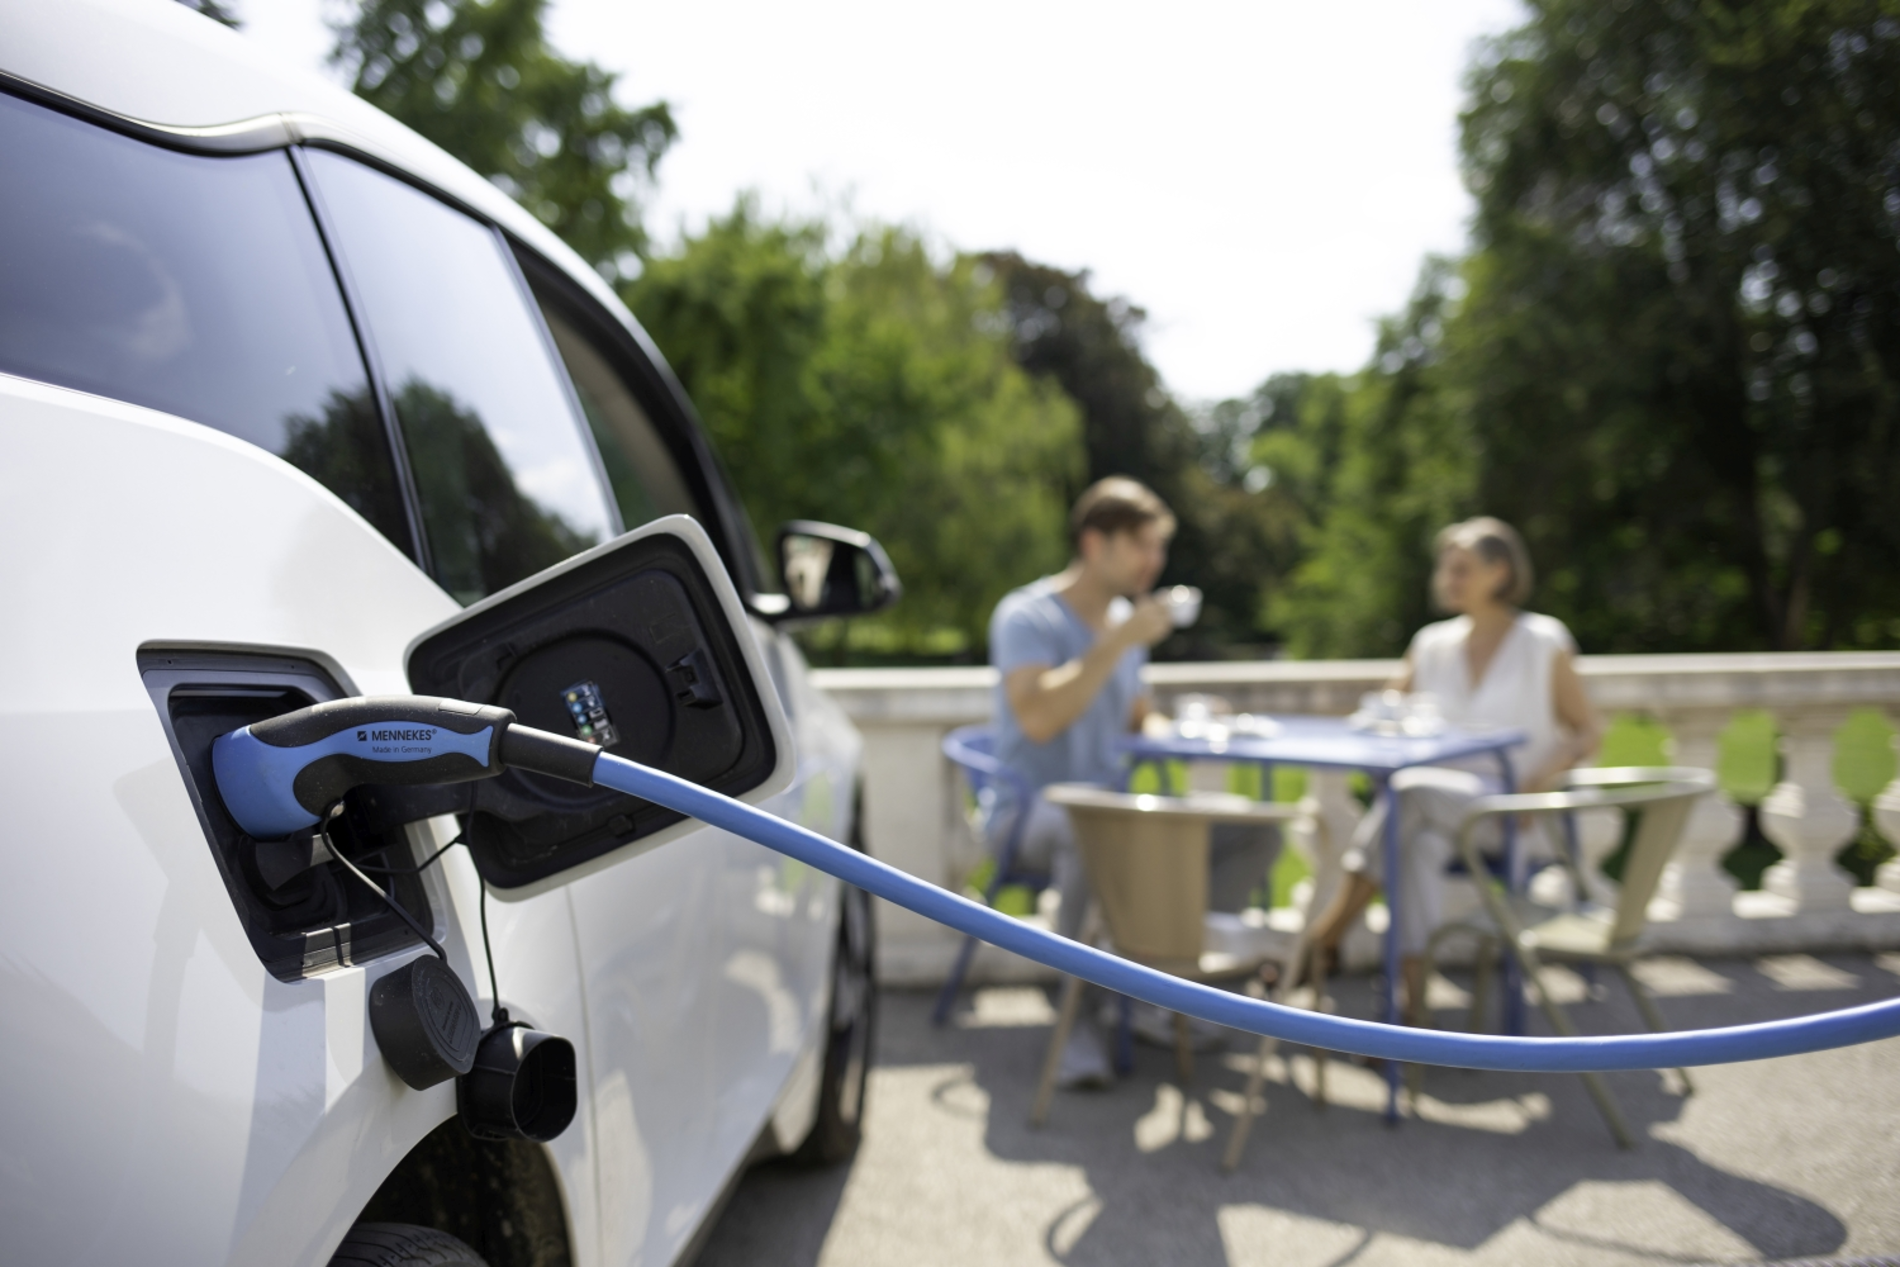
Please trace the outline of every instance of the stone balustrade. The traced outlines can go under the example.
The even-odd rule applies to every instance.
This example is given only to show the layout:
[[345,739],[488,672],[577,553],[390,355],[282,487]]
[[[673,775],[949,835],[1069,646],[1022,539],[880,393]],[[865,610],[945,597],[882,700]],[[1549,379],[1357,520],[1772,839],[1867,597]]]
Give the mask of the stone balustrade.
[[[1584,657],[1579,669],[1605,716],[1635,714],[1669,730],[1676,764],[1714,768],[1721,734],[1739,709],[1766,710],[1781,733],[1782,777],[1757,808],[1762,831],[1784,853],[1757,891],[1740,892],[1720,861],[1743,838],[1745,812],[1721,793],[1704,799],[1692,816],[1651,913],[1651,939],[1659,950],[1709,954],[1804,950],[1900,948],[1900,858],[1883,866],[1874,886],[1859,889],[1833,858],[1860,829],[1860,809],[1834,785],[1834,735],[1852,711],[1870,707],[1900,719],[1900,653],[1791,653],[1779,654]],[[964,820],[962,785],[937,748],[947,730],[991,717],[995,679],[988,668],[820,670],[815,678],[865,733],[865,828],[868,847],[885,861],[944,886],[959,886],[982,855]],[[1364,692],[1380,688],[1398,668],[1392,661],[1265,662],[1152,664],[1146,676],[1164,711],[1183,693],[1216,693],[1242,712],[1344,715]],[[887,981],[919,984],[940,980],[955,950],[955,937],[931,922],[886,906],[880,913],[880,973]],[[1324,776],[1309,781],[1313,823],[1294,839],[1311,857],[1321,890],[1360,812],[1342,777]],[[1600,861],[1621,838],[1618,815],[1581,820],[1579,841],[1586,857]],[[1878,831],[1900,845],[1900,777],[1870,805]],[[1027,972],[1023,965],[987,948],[974,971],[993,978]],[[1276,928],[1298,927],[1299,911],[1271,915]],[[1607,898],[1612,886],[1590,866],[1591,883]],[[1355,958],[1369,956],[1375,943],[1362,935]]]
[[[1900,776],[1873,802],[1872,809],[1878,830],[1886,840],[1900,847]],[[1887,891],[1900,892],[1900,857],[1882,864],[1877,873],[1876,886]],[[1900,736],[1896,736],[1895,749],[1900,752]]]

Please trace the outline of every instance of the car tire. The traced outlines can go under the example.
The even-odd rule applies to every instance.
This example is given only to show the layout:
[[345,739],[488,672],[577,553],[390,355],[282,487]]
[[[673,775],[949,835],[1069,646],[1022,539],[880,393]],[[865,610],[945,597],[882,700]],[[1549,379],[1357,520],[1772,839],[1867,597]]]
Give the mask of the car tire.
[[809,1165],[832,1165],[851,1159],[861,1142],[869,1075],[873,1055],[877,998],[873,907],[869,895],[854,886],[841,885],[841,909],[838,936],[833,958],[829,1026],[817,1112],[812,1129],[793,1157],[795,1161]]
[[400,1223],[359,1223],[353,1227],[330,1260],[330,1267],[487,1267],[486,1261],[464,1242],[436,1229]]

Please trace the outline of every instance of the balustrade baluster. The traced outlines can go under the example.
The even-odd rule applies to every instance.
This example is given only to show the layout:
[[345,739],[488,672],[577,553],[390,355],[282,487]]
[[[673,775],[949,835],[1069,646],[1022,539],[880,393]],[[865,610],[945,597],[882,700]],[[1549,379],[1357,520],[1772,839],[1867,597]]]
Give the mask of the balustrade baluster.
[[[1896,778],[1877,798],[1871,807],[1877,830],[1888,842],[1900,850],[1900,776]],[[1900,856],[1878,867],[1875,882],[1878,888],[1900,893]],[[1891,741],[1896,753],[1900,755],[1900,733],[1896,733]]]
[[[1696,801],[1675,854],[1662,878],[1660,894],[1677,905],[1679,920],[1731,917],[1738,883],[1721,865],[1723,857],[1741,840],[1745,827],[1745,813],[1720,789]],[[1674,738],[1674,760],[1683,766],[1713,770],[1717,768],[1720,736],[1730,717],[1728,709],[1696,709],[1670,712],[1665,718]]]
[[1832,770],[1834,733],[1847,716],[1845,708],[1811,708],[1776,713],[1783,730],[1784,778],[1760,805],[1762,832],[1784,852],[1784,859],[1768,869],[1764,877],[1764,889],[1792,901],[1798,911],[1843,911],[1851,909],[1853,879],[1835,864],[1834,855],[1854,837],[1859,825],[1859,811],[1834,785]]
[[1616,851],[1623,838],[1625,815],[1621,809],[1600,808],[1577,812],[1576,819],[1580,870],[1582,874],[1585,892],[1582,896],[1589,901],[1605,906],[1614,906],[1620,886],[1601,870],[1605,860]]
[[[1717,739],[1745,710],[1771,709],[1788,731],[1786,778],[1762,807],[1761,822],[1788,858],[1768,876],[1771,895],[1736,895],[1720,864],[1746,821],[1725,796],[1706,797],[1694,811],[1660,893],[1681,915],[1650,925],[1655,945],[1669,952],[1751,954],[1852,944],[1900,946],[1900,858],[1883,866],[1875,880],[1888,893],[1855,893],[1832,857],[1857,829],[1857,810],[1832,783],[1833,730],[1855,710],[1874,708],[1900,718],[1900,652],[1583,657],[1579,667],[1592,697],[1604,712],[1657,715],[1675,734],[1674,763],[1716,766]],[[990,719],[997,695],[994,672],[979,668],[820,670],[816,678],[865,732],[865,834],[874,853],[914,873],[956,887],[983,856],[961,820],[961,786],[936,749],[945,728]],[[1245,664],[1150,664],[1147,679],[1164,701],[1183,693],[1219,694],[1254,714],[1347,714],[1363,692],[1377,689],[1399,669],[1396,661],[1260,661]],[[1290,827],[1289,842],[1314,857],[1313,883],[1301,885],[1323,905],[1339,877],[1339,856],[1361,814],[1342,774],[1315,775],[1307,785],[1315,820]],[[939,982],[959,943],[930,922],[891,909],[879,924],[880,975],[891,982]],[[1615,896],[1596,865],[1621,836],[1614,813],[1578,823],[1591,887],[1599,899]],[[1900,847],[1900,779],[1869,807],[1876,828]],[[1361,923],[1342,946],[1348,961],[1367,967],[1378,959],[1379,940]],[[1476,894],[1467,882],[1447,892],[1448,915]],[[1189,771],[1196,785],[1218,786],[1216,771]],[[1763,795],[1771,775],[1763,770],[1745,796]],[[1324,844],[1314,826],[1321,820],[1331,829]]]

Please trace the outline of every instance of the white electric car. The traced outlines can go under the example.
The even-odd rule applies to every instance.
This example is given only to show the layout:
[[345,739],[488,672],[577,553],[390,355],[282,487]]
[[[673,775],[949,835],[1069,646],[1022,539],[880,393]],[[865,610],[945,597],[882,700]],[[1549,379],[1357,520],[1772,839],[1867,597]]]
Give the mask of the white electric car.
[[689,1255],[743,1166],[766,1155],[844,1156],[856,1143],[874,1002],[868,902],[858,893],[731,835],[656,820],[642,801],[548,799],[526,785],[438,802],[352,791],[348,848],[436,938],[488,1022],[484,911],[500,999],[512,1016],[574,1044],[579,1112],[551,1142],[477,1140],[460,1123],[454,1081],[415,1091],[392,1072],[365,1017],[374,983],[428,950],[393,910],[325,854],[285,874],[224,813],[207,771],[216,735],[313,702],[358,694],[517,695],[584,738],[665,765],[655,727],[670,708],[721,708],[692,655],[640,658],[678,629],[596,630],[625,664],[571,684],[533,660],[530,633],[486,630],[451,671],[413,658],[507,591],[641,525],[689,515],[747,647],[722,663],[727,697],[750,689],[780,739],[768,808],[840,840],[853,840],[859,736],[812,685],[784,621],[873,609],[896,591],[876,543],[820,524],[789,525],[768,564],[677,383],[630,315],[583,262],[495,187],[388,117],[171,0],[0,0],[0,974],[0,1260],[10,1264],[665,1264]]

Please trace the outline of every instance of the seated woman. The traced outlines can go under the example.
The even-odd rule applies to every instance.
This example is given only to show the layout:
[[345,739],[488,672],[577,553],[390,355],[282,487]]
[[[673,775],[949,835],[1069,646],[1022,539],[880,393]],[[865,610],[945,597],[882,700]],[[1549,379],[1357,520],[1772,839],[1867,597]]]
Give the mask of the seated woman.
[[[1529,555],[1514,528],[1484,516],[1453,525],[1439,533],[1433,587],[1435,603],[1454,618],[1424,626],[1413,639],[1394,688],[1434,695],[1443,716],[1454,725],[1521,728],[1529,739],[1509,752],[1519,791],[1547,790],[1557,785],[1566,770],[1595,754],[1601,737],[1600,722],[1575,668],[1576,643],[1562,623],[1551,617],[1519,610],[1531,592],[1533,576]],[[1399,814],[1400,858],[1398,885],[1401,951],[1408,1015],[1415,1021],[1422,1016],[1424,945],[1442,920],[1444,872],[1456,849],[1455,838],[1469,805],[1483,795],[1501,790],[1495,759],[1487,756],[1444,767],[1420,767],[1396,773],[1391,783]],[[1336,959],[1338,942],[1383,882],[1385,803],[1382,799],[1361,822],[1344,861],[1347,880],[1313,931],[1314,955]],[[1480,846],[1494,853],[1501,842],[1493,819]]]

